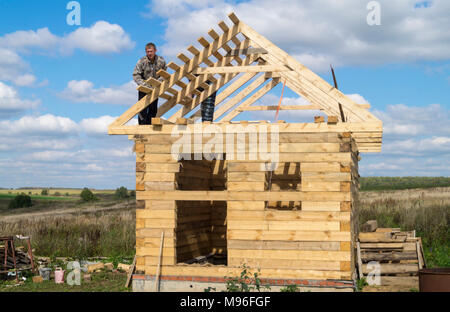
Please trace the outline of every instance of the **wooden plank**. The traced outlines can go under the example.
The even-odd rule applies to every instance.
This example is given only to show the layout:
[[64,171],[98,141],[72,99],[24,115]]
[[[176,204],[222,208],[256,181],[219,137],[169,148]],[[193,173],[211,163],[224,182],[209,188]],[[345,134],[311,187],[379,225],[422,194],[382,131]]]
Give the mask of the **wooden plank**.
[[[315,124],[317,123],[291,123],[271,125],[273,124],[266,125],[269,133],[270,133],[272,127],[276,126],[279,133],[309,133],[313,132],[320,133],[328,133],[333,132],[337,133],[348,132],[356,132],[365,133],[363,132],[373,133],[377,131],[382,131],[382,126],[377,123],[363,122],[359,123],[355,122],[353,123],[338,123],[335,125],[329,125],[325,123]],[[161,129],[155,130],[150,126],[123,126],[111,127],[111,131],[107,132],[111,134],[171,134],[173,130],[173,127],[180,127],[177,125],[163,125]],[[215,126],[220,128],[225,133],[230,124],[215,124]],[[192,131],[195,125],[188,125],[186,128]],[[203,129],[207,126],[201,127],[205,132],[203,133],[209,133]]]
[[270,221],[290,221],[298,220],[337,221],[345,221],[350,220],[350,212],[333,212],[311,211],[283,211],[275,210],[255,211],[251,211],[238,210],[234,211],[228,211],[227,218],[229,220],[239,220],[246,221],[244,220],[261,221],[265,220]]
[[266,221],[232,220],[228,220],[227,228],[230,230],[249,229],[271,231],[284,230],[298,230],[323,231],[340,231],[340,226],[339,222],[331,221]]
[[[320,108],[319,106],[315,105],[287,105],[283,106],[283,105],[279,107],[279,110],[319,110]],[[244,111],[270,111],[277,110],[279,106],[250,106],[248,107],[244,108],[240,108],[237,110]]]
[[229,249],[228,254],[229,258],[247,258],[274,259],[297,260],[307,260],[330,261],[350,261],[350,253],[346,252],[338,251],[314,251],[292,250],[247,250]]
[[266,72],[275,72],[290,71],[290,69],[284,66],[270,65],[255,65],[253,66],[236,66],[214,67],[200,67],[194,70],[192,73],[201,75],[210,74],[218,74],[239,73],[252,73],[257,72],[255,73]]
[[269,53],[264,49],[260,48],[247,48],[245,49],[233,49],[226,54],[226,56],[235,56],[242,55],[259,54],[265,54]]
[[418,276],[380,276],[380,282],[382,286],[409,286],[412,288],[418,288],[419,286],[419,280]]
[[350,193],[332,192],[241,192],[219,191],[185,191],[175,190],[173,191],[141,191],[137,192],[137,200],[145,200],[149,199],[154,200],[180,200],[205,201],[209,200],[224,201],[289,201],[321,201],[325,198],[331,201],[351,201]]
[[259,250],[311,250],[334,251],[339,251],[340,243],[338,242],[303,242],[271,241],[262,241],[240,240],[228,240],[227,245],[228,249],[242,249],[246,250],[250,249]]
[[[268,80],[268,78],[264,76],[260,76],[244,89],[242,90],[230,100],[226,103],[218,108],[214,113],[214,121],[215,121],[230,109],[241,101],[252,92],[266,81]],[[250,76],[246,76],[244,77],[248,77]]]
[[303,84],[308,90],[315,91],[323,91],[320,95],[324,102],[335,105],[335,112],[340,102],[345,109],[348,120],[353,121],[363,120],[370,121],[377,121],[378,119],[368,112],[368,111],[358,107],[355,103],[338,90],[325,81],[300,63],[292,57],[255,31],[250,27],[241,21],[239,24],[242,33],[254,42],[260,47],[265,49],[270,53],[262,56],[270,55],[276,58],[279,62],[287,65],[294,69],[295,77],[301,80]]
[[321,261],[299,260],[288,260],[278,259],[274,260],[270,259],[255,259],[233,258],[229,258],[227,264],[232,267],[236,267],[241,266],[244,262],[247,266],[254,267],[262,268],[283,269],[296,269],[311,270],[340,271],[340,261]]
[[417,260],[417,253],[413,252],[386,252],[382,253],[376,252],[362,252],[361,254],[361,258],[363,262],[376,261],[389,261],[410,260]]
[[423,260],[420,243],[418,240],[416,243],[416,252],[418,260],[418,267],[419,269],[423,269],[424,265]]
[[[220,104],[229,96],[254,77],[258,73],[246,73],[240,77],[226,88],[219,93],[216,98],[215,105],[216,107]],[[202,117],[201,116],[201,110],[200,110],[191,116],[195,119]]]
[[362,264],[361,255],[361,250],[360,243],[358,242],[356,242],[357,251],[357,262],[359,278],[362,279],[364,277]]
[[112,126],[122,126],[132,118],[139,112],[155,100],[169,88],[171,87],[187,73],[193,72],[192,70],[216,51],[219,49],[233,37],[237,35],[239,31],[239,26],[235,25],[216,40],[207,48],[203,49],[199,55],[190,60],[176,72],[172,74],[170,80],[165,80],[159,88],[155,88],[151,94],[149,94],[139,101],[113,122]]
[[[276,86],[277,86],[280,81],[280,79],[278,78],[274,78],[251,96],[239,105],[237,108],[244,108],[249,106],[259,99]],[[220,120],[224,122],[230,121],[238,115],[239,115],[240,111],[236,110],[232,111],[227,115]]]
[[390,233],[369,232],[367,233],[361,232],[363,233],[359,233],[359,241],[362,243],[398,243],[403,242],[406,240],[406,236],[402,238],[392,238],[390,234]]
[[[380,274],[394,274],[413,273],[417,273],[419,269],[417,264],[410,264],[394,263],[396,264],[390,263],[381,263],[380,266]],[[363,273],[366,274],[370,273],[372,271],[368,268],[368,264],[363,264]]]
[[301,205],[301,209],[306,212],[309,211],[328,211],[332,212],[336,211],[340,211],[340,202],[315,202],[303,201]]
[[[182,266],[181,264],[176,266],[166,266],[162,267],[161,272],[162,275],[175,276],[202,276],[219,277],[223,278],[225,276],[239,276],[242,270],[242,267],[230,267],[220,266],[206,267],[191,265]],[[292,269],[272,269],[262,268],[258,277],[261,278],[306,279],[345,279],[350,280],[350,276],[348,273],[337,271],[304,270]],[[155,275],[156,270],[156,266],[145,266],[145,275]]]
[[360,245],[361,249],[403,249],[404,245],[405,244],[399,243],[361,243]]

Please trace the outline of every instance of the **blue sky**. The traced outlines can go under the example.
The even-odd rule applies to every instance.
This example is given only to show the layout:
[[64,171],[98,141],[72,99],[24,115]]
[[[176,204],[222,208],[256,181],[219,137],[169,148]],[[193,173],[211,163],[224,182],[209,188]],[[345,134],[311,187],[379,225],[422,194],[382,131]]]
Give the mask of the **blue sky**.
[[[81,4],[81,25],[70,26],[66,22],[68,1],[2,1],[0,5],[0,129],[3,135],[0,144],[0,187],[45,186],[115,188],[122,185],[134,189],[134,156],[131,151],[132,143],[126,136],[106,136],[106,126],[136,101],[136,91],[131,75],[137,60],[142,57],[144,44],[151,41],[157,43],[160,53],[169,61],[179,62],[175,56],[181,52],[189,55],[186,48],[214,27],[232,11],[242,20],[332,84],[329,63],[335,67],[339,88],[357,102],[372,104],[370,111],[384,122],[383,151],[378,154],[363,154],[360,169],[361,176],[450,176],[450,130],[450,33],[450,3],[444,0],[426,1],[401,0],[393,1],[379,1],[381,25],[368,25],[366,17],[370,12],[366,6],[369,1],[352,0],[280,1],[273,7],[273,1],[173,0],[106,1],[102,0],[77,1]],[[280,119],[293,122],[312,120],[313,113],[285,114],[281,111]],[[282,90],[279,85],[258,104],[275,106]],[[244,115],[240,118],[273,120],[272,112]],[[286,91],[284,103],[301,103],[296,93]]]

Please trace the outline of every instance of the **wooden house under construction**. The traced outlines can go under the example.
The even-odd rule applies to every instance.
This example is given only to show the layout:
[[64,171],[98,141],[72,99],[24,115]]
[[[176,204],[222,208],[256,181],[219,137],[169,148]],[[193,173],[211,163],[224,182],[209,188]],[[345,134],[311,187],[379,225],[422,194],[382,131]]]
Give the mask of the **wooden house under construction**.
[[[197,39],[201,49],[191,46],[186,49],[193,55],[178,54],[181,64],[169,63],[167,71],[159,71],[160,80],[150,79],[146,82],[153,88],[137,87],[148,94],[109,126],[109,135],[126,135],[135,142],[136,160],[136,269],[133,279],[134,290],[155,290],[202,290],[208,285],[221,285],[226,277],[239,276],[244,264],[259,275],[264,284],[275,286],[290,285],[344,288],[353,287],[355,276],[355,241],[357,233],[358,161],[360,152],[372,153],[381,151],[382,123],[367,110],[368,105],[359,105],[240,20],[232,13],[228,24],[222,21],[204,37]],[[324,114],[309,123],[295,123],[259,121],[232,121],[242,112],[271,110],[274,114],[278,110],[318,110]],[[281,82],[308,101],[309,105],[256,106],[252,105]],[[151,125],[126,125],[136,114],[159,97],[160,105]],[[217,91],[213,122],[201,122],[200,103]]]

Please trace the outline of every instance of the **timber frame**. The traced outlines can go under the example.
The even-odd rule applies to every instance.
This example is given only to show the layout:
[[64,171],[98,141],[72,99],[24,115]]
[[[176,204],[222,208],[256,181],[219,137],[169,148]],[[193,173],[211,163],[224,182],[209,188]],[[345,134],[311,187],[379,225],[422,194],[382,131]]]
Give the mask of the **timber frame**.
[[[260,278],[303,283],[341,281],[353,284],[356,274],[355,254],[357,231],[357,211],[359,180],[358,165],[360,152],[381,152],[382,122],[370,113],[366,104],[360,106],[230,13],[231,27],[222,21],[218,24],[221,34],[212,29],[208,32],[209,40],[204,37],[198,39],[201,50],[191,46],[186,49],[194,56],[178,55],[183,64],[168,63],[169,71],[158,71],[161,80],[151,79],[137,89],[148,94],[108,126],[108,134],[125,135],[135,142],[136,162],[136,272],[159,281],[173,281],[181,277],[191,281],[219,280],[225,276],[239,276],[242,264],[261,269]],[[327,117],[320,116],[310,123],[296,123],[257,121],[233,121],[241,112],[278,110],[321,110]],[[203,150],[209,143],[190,138],[183,142],[194,146],[194,152],[174,149],[181,133],[210,135],[220,133],[226,136],[226,148],[235,143],[234,134],[244,143],[245,150],[215,150],[216,159],[210,159],[195,149],[199,147]],[[255,102],[280,83],[285,83],[287,87],[309,101],[310,105],[252,106]],[[126,125],[132,118],[156,99],[162,99],[156,118],[152,118],[152,125]],[[213,122],[197,122],[201,117],[200,103],[217,91]],[[249,137],[255,133],[256,145],[269,144],[272,153],[276,142],[277,159],[257,159]],[[201,256],[217,256],[225,262],[208,266],[192,263]],[[267,133],[267,138],[261,137],[261,128]],[[139,279],[133,277],[134,288]],[[267,168],[275,163],[279,166]]]
[[[138,90],[148,94],[126,111],[109,126],[108,133],[127,135],[150,133],[154,131],[153,126],[129,126],[125,124],[143,109],[158,98],[166,100],[158,109],[157,118],[154,124],[190,124],[201,118],[200,104],[209,96],[222,88],[216,99],[214,117],[214,122],[228,123],[244,111],[277,110],[277,106],[250,106],[281,82],[286,82],[286,86],[309,101],[312,105],[301,105],[281,106],[279,110],[321,110],[330,118],[327,125],[305,126],[314,131],[323,131],[327,129],[333,132],[352,132],[360,152],[380,152],[382,139],[382,122],[367,110],[370,106],[357,104],[338,90],[254,30],[231,13],[229,17],[232,23],[231,27],[222,21],[217,25],[224,33],[218,34],[214,29],[208,30],[209,42],[204,36],[198,39],[199,44],[203,47],[201,51],[191,45],[186,49],[193,55],[191,58],[182,53],[177,56],[184,64],[178,65],[172,62],[167,65],[173,73],[162,70],[158,72],[163,82],[152,78],[146,82],[153,88],[138,86]],[[253,81],[242,90],[236,91],[253,79]],[[204,88],[202,92],[198,91],[198,87]],[[206,84],[207,79],[213,84]],[[259,77],[257,73],[265,73]],[[207,67],[200,67],[203,63]],[[214,58],[216,62],[209,59]]]

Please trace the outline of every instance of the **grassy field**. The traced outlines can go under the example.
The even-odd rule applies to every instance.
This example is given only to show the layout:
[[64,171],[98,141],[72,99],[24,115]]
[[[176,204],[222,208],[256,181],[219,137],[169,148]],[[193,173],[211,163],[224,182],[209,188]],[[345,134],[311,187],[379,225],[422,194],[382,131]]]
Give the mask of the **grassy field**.
[[71,286],[65,283],[63,284],[56,284],[54,280],[44,281],[41,283],[33,283],[30,277],[23,284],[15,286],[16,284],[15,280],[7,281],[0,281],[0,292],[130,292],[132,287],[126,288],[124,287],[127,277],[126,273],[99,272],[91,274],[91,281],[81,281],[81,285],[77,285]]
[[416,236],[422,237],[423,244],[426,261],[429,267],[450,267],[450,187],[444,187],[440,188],[418,189],[388,191],[382,191],[360,192],[359,221],[360,226],[368,220],[376,219],[379,227],[398,227],[402,230],[416,230]]
[[[114,190],[105,193],[97,192],[98,201],[84,204],[76,193],[67,200],[34,197],[34,207],[9,210],[8,206],[11,196],[0,196],[0,236],[16,234],[31,236],[35,255],[53,257],[68,257],[79,260],[89,257],[108,257],[112,259],[133,258],[135,251],[135,199],[119,200],[113,196]],[[450,267],[450,187],[417,189],[364,191],[360,192],[358,218],[360,226],[367,220],[376,219],[380,227],[399,227],[403,230],[416,230],[417,236],[422,237],[427,267]],[[57,288],[65,286],[44,283],[39,285],[27,284],[19,288],[0,286],[0,291],[17,291],[25,289],[29,291],[70,291],[75,289]],[[85,291],[97,291],[94,280],[92,285],[86,285]],[[110,289],[120,289],[114,286],[116,276],[113,276]],[[98,290],[102,290],[101,282],[98,283]]]
[[361,191],[382,190],[403,190],[408,189],[444,187],[450,187],[450,177],[361,177],[360,181],[361,187]]

